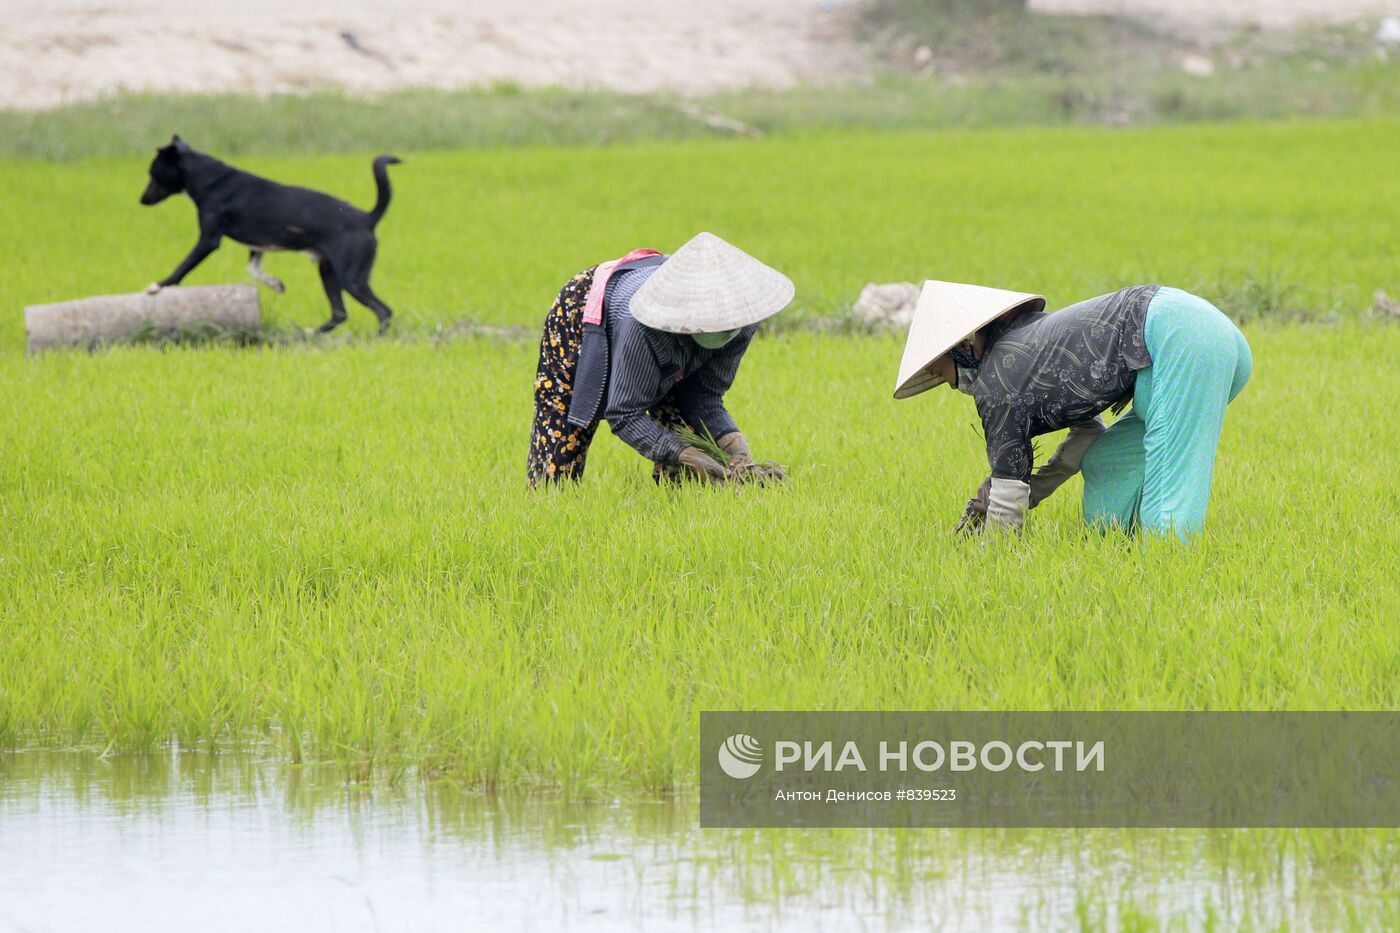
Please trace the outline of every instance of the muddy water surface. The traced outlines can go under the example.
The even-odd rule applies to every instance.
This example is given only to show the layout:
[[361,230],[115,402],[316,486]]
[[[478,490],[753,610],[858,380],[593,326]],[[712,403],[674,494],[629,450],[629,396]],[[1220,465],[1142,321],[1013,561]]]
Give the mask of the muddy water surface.
[[[279,765],[249,755],[176,753],[101,757],[92,752],[0,752],[0,930],[275,930],[826,929],[975,929],[1119,926],[1141,917],[1168,926],[1329,926],[1355,911],[1364,924],[1391,916],[1381,865],[1394,845],[1369,836],[1342,842],[1343,859],[1307,851],[1336,841],[1278,833],[757,831],[701,831],[693,797],[567,802],[553,796],[489,796],[417,777],[371,786],[348,782],[340,767]],[[1323,875],[1316,861],[1335,864]]]

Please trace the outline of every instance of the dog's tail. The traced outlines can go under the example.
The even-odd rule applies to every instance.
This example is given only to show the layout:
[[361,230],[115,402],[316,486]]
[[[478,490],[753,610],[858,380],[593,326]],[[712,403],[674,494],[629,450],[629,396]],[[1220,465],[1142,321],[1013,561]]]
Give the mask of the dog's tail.
[[372,225],[377,225],[387,210],[391,199],[391,191],[387,169],[388,165],[399,164],[402,160],[392,155],[381,155],[373,161],[373,173],[377,188],[377,201],[369,213]]

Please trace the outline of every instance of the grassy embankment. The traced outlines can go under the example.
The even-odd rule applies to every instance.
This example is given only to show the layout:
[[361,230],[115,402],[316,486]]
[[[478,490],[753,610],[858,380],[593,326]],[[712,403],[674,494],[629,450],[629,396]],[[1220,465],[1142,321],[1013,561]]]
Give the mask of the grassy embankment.
[[144,154],[174,131],[220,154],[425,150],[511,146],[582,145],[731,136],[736,132],[793,134],[838,130],[894,130],[1102,124],[1138,126],[1203,121],[1382,116],[1400,114],[1400,60],[1375,43],[1375,23],[1279,30],[1209,31],[1193,34],[1126,18],[1102,16],[1048,16],[989,0],[871,0],[852,14],[850,25],[868,64],[853,74],[838,70],[824,86],[737,90],[689,100],[670,95],[526,89],[510,84],[464,91],[415,90],[363,98],[329,92],[255,99],[237,95],[144,96],[132,94],[40,112],[0,112],[0,158],[68,159]]

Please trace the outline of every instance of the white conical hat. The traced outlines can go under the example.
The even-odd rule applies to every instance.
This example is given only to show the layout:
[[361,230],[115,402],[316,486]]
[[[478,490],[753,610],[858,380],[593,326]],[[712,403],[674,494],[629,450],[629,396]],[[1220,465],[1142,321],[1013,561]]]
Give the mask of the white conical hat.
[[910,397],[940,385],[944,380],[927,372],[927,367],[984,326],[1013,310],[1043,310],[1046,302],[1043,296],[974,285],[930,280],[925,282],[911,324],[894,395],[897,399]]
[[633,318],[650,327],[672,333],[686,334],[723,332],[756,323],[778,313],[791,302],[796,289],[789,278],[711,233],[702,232],[677,250],[638,290],[631,300],[630,308]]

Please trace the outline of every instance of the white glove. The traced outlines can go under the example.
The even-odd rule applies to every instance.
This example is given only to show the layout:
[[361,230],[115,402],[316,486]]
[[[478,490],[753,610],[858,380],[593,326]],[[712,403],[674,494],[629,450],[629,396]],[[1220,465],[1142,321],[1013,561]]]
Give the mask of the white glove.
[[1025,514],[1028,509],[1031,488],[1029,484],[1018,480],[993,477],[990,482],[987,516],[991,524],[1003,530],[1016,530],[1021,528]]
[[1095,416],[1092,420],[1071,427],[1066,437],[1051,456],[1031,477],[1029,482],[1030,492],[1029,505],[1033,508],[1049,496],[1071,477],[1080,471],[1083,459],[1090,447],[1107,428],[1101,417]]

